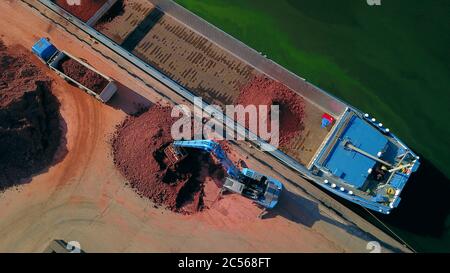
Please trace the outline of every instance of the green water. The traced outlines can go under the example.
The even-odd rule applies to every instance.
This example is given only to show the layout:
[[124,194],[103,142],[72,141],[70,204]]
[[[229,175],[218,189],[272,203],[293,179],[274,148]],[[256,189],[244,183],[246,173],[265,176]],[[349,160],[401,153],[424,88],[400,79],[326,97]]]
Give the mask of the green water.
[[[364,111],[374,115],[411,147],[423,157],[425,170],[418,183],[430,183],[426,190],[442,192],[433,198],[428,196],[429,200],[415,200],[404,206],[402,214],[395,219],[387,219],[393,229],[417,249],[423,251],[450,251],[450,202],[443,193],[449,193],[450,161],[450,128],[449,124],[450,112],[450,0],[421,1],[417,0],[382,0],[381,6],[368,6],[365,0],[214,0],[176,0],[180,4],[289,69],[297,74]],[[412,188],[410,195],[421,199],[424,195],[423,188]],[[416,204],[425,201],[429,205],[424,207]],[[426,212],[437,208],[440,213]],[[423,225],[419,229],[411,225]]]

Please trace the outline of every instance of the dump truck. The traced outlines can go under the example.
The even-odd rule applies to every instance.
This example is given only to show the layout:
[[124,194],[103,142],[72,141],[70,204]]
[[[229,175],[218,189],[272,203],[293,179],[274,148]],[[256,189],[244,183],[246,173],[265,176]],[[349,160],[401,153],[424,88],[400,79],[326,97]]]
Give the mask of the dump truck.
[[[110,100],[117,90],[117,85],[111,78],[99,72],[91,66],[66,52],[58,50],[47,38],[42,38],[34,44],[31,51],[43,62],[53,70],[61,77],[68,82],[74,84],[91,95],[95,97],[102,102],[105,103]],[[88,71],[92,72],[104,80],[105,84],[96,89],[90,88],[85,84],[64,73],[60,63],[68,60],[72,60],[82,66],[79,67],[85,68]]]

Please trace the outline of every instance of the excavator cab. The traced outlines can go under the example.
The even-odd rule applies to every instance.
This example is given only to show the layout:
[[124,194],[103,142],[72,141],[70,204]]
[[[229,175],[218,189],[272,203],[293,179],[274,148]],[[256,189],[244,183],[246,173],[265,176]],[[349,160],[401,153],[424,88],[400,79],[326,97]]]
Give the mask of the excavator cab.
[[245,188],[245,184],[242,183],[236,180],[229,177],[226,177],[224,182],[223,187],[228,190],[235,193],[242,194]]
[[164,149],[164,153],[169,162],[169,166],[172,166],[177,163],[183,160],[188,155],[186,151],[181,147],[174,146],[172,142],[171,144]]

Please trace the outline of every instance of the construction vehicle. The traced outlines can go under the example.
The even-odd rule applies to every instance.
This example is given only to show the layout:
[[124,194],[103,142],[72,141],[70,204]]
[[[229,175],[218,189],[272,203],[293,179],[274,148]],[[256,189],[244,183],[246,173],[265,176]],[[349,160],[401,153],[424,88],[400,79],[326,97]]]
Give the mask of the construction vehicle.
[[44,253],[85,253],[80,247],[79,243],[75,241],[65,242],[67,241],[61,240],[52,240],[49,245],[44,251]]
[[263,207],[264,211],[273,208],[277,205],[279,197],[282,191],[283,187],[282,183],[277,180],[259,173],[253,170],[246,168],[240,169],[231,161],[218,143],[212,140],[193,140],[185,141],[175,141],[164,149],[164,154],[169,160],[171,165],[174,165],[184,159],[187,155],[186,149],[196,149],[208,152],[214,156],[221,164],[227,173],[223,186],[223,189],[231,192],[240,194],[252,200],[257,204]]
[[[89,94],[95,97],[99,100],[105,103],[110,100],[117,90],[117,86],[113,80],[107,76],[102,74],[89,65],[77,58],[63,51],[58,50],[47,38],[42,38],[32,46],[32,52],[36,55],[46,64],[53,70],[61,77],[67,81],[73,83],[81,89],[85,91]],[[68,59],[72,59],[85,67],[95,73],[104,78],[108,83],[100,92],[96,92],[90,89],[81,83],[72,78],[64,73],[60,68],[60,62]]]

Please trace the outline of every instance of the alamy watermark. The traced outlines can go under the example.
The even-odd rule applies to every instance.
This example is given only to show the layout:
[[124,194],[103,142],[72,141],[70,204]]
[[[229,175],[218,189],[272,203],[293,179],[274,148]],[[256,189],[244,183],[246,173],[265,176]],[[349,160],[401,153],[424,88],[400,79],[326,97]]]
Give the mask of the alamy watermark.
[[366,0],[367,4],[371,6],[380,6],[381,4],[381,0]]
[[78,6],[82,5],[81,4],[81,0],[66,0],[67,4],[71,6],[77,5]]
[[81,244],[77,241],[71,241],[67,243],[66,248],[70,253],[81,253]]
[[[271,145],[261,146],[264,151],[273,151],[277,149],[279,145],[279,105],[245,105],[226,105],[225,110],[221,107],[217,105],[204,105],[202,98],[194,97],[194,110],[185,105],[177,105],[173,107],[171,115],[174,118],[179,118],[173,124],[171,128],[171,135],[174,140],[199,140],[203,139],[228,140],[243,140],[247,139],[255,141],[259,138]],[[237,127],[236,123],[241,125]]]
[[366,248],[366,249],[370,251],[370,253],[381,253],[382,251],[380,243],[377,241],[371,241],[367,243]]

